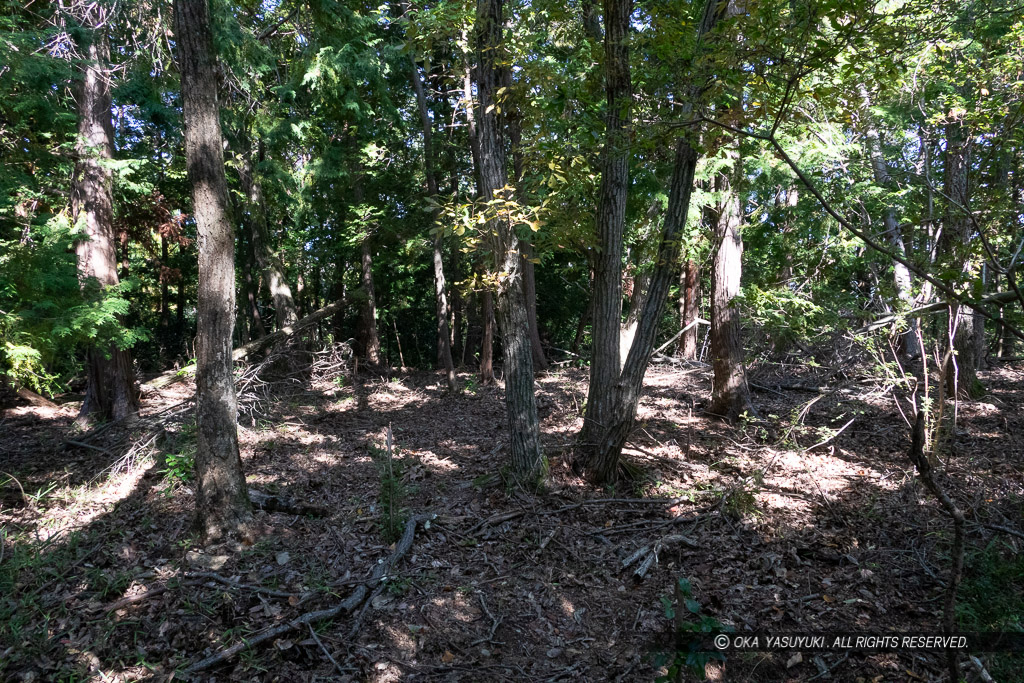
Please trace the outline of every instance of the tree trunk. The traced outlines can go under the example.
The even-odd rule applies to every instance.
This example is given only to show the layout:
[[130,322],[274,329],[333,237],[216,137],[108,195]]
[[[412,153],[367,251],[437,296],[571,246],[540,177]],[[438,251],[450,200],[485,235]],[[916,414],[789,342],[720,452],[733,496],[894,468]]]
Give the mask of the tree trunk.
[[[892,191],[893,185],[882,150],[880,136],[870,114],[870,103],[866,89],[861,89],[867,111],[868,123],[866,134],[868,150],[875,183],[888,191]],[[907,252],[903,235],[894,206],[888,202],[883,216],[886,235],[893,251],[901,257],[907,257]],[[894,262],[894,283],[897,296],[904,304],[904,309],[913,308],[912,277],[910,271],[903,263]],[[900,350],[907,358],[914,359],[920,356],[920,350],[917,338],[919,331],[919,319],[910,319],[910,326],[902,336]]]
[[714,254],[711,297],[711,351],[713,370],[712,397],[708,412],[734,422],[745,412],[752,412],[746,381],[741,336],[739,312],[732,302],[740,290],[743,246],[741,228],[743,216],[740,198],[736,182],[742,172],[742,165],[738,152],[729,152],[732,159],[731,177],[723,173],[716,177],[716,190],[723,195],[714,220]]
[[361,287],[365,300],[362,305],[360,324],[360,346],[363,356],[369,363],[376,365],[380,363],[380,343],[376,321],[375,291],[372,272],[372,255],[369,234],[361,242]]
[[[502,331],[503,369],[509,430],[512,475],[520,483],[531,487],[537,484],[544,475],[545,466],[540,444],[539,426],[534,391],[534,375],[519,242],[510,219],[500,211],[488,221],[487,230],[493,258],[493,270],[498,273],[497,302],[498,321]],[[501,80],[502,46],[502,0],[478,0],[476,29],[477,37],[480,161],[479,174],[484,201],[494,200],[507,183],[506,160],[500,115],[495,98]]]
[[697,355],[697,345],[698,325],[694,323],[698,317],[700,296],[699,292],[700,276],[698,264],[692,259],[688,259],[682,270],[682,295],[679,301],[680,325],[685,330],[680,337],[677,352],[678,357],[688,360],[695,360]]
[[[445,371],[447,384],[449,392],[454,393],[458,392],[451,347],[451,333],[448,322],[449,312],[443,263],[442,226],[438,226],[434,238],[432,251],[435,292],[435,305],[437,320],[437,352],[439,364]],[[422,80],[416,62],[412,60],[412,83],[416,96],[423,134],[425,172],[429,197],[436,201],[438,194],[438,186],[432,142],[432,129]],[[437,210],[432,210],[433,223],[437,223]]]
[[237,435],[237,404],[232,369],[232,338],[235,303],[234,238],[232,224],[227,215],[228,203],[217,92],[217,80],[207,0],[174,0],[175,33],[181,77],[187,171],[192,190],[193,208],[199,239],[199,281],[197,311],[197,402],[196,504],[198,525],[208,543],[228,536],[252,537],[251,509],[240,458]]
[[[946,125],[945,194],[948,198],[943,235],[945,251],[954,262],[958,261],[964,271],[970,271],[975,265],[966,254],[972,235],[971,224],[964,211],[969,205],[969,185],[970,143],[962,121]],[[957,372],[948,374],[948,391],[964,398],[979,398],[984,392],[984,387],[977,377],[979,340],[983,345],[984,324],[976,325],[975,318],[981,316],[965,306],[958,306],[957,310],[957,321],[954,342]]]
[[261,148],[254,156],[254,161],[246,160],[240,165],[239,172],[240,180],[247,199],[247,218],[254,253],[270,292],[274,306],[277,329],[292,325],[299,317],[293,294],[284,274],[284,267],[278,256],[273,253],[266,216],[266,211],[261,182],[257,175],[258,163],[262,161],[263,153]]
[[246,243],[246,249],[244,262],[244,289],[247,307],[249,312],[248,321],[248,336],[250,340],[260,338],[267,334],[258,305],[260,285],[259,277],[253,277],[253,269],[256,264],[255,251],[251,233]]
[[622,267],[623,239],[629,178],[629,127],[632,96],[628,46],[631,2],[627,0],[604,0],[606,92],[607,102],[606,139],[600,162],[601,174],[596,219],[596,230],[599,249],[594,261],[594,282],[592,312],[592,342],[590,377],[585,418],[579,437],[578,463],[574,467],[586,467],[600,480],[608,479],[607,463],[588,463],[610,422],[620,370],[620,333],[622,309]]
[[[85,59],[82,63],[82,80],[78,88],[78,138],[76,149],[78,155],[72,189],[72,218],[83,237],[75,243],[80,284],[86,297],[101,297],[106,289],[119,284],[113,223],[112,186],[111,173],[105,162],[113,157],[113,129],[111,117],[111,88],[108,69],[110,51],[105,27],[107,12],[102,4],[92,4],[81,22],[86,28],[84,42],[79,48]],[[112,343],[107,349],[93,348],[88,349],[86,394],[78,419],[83,424],[94,418],[119,420],[137,415],[139,399],[130,352]]]

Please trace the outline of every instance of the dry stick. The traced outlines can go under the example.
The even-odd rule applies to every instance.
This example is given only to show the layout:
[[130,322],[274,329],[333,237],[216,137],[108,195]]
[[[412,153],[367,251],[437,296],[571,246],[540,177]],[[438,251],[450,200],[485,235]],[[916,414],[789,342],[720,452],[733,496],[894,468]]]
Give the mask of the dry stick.
[[[944,607],[944,629],[947,634],[952,634],[955,629],[955,612],[958,588],[962,577],[964,553],[964,535],[965,517],[963,513],[945,492],[935,481],[932,475],[932,466],[924,451],[925,429],[925,412],[919,411],[912,435],[912,441],[909,457],[916,467],[921,481],[940,503],[953,523],[954,534],[951,552],[952,567]],[[956,650],[948,650],[947,655],[947,663],[951,683],[955,683],[959,676]]]
[[333,665],[340,675],[344,676],[345,672],[326,648],[312,627],[312,625],[307,623],[307,626],[311,635],[326,656]]
[[[233,588],[250,590],[274,597],[290,598],[303,596],[303,594],[275,590],[256,585],[241,583],[212,572],[196,572],[179,577],[183,580],[174,587],[202,585],[210,580]],[[104,609],[105,612],[111,612],[133,604],[147,600],[172,590],[170,585],[163,585],[135,595],[120,599]]]
[[350,613],[365,601],[369,591],[367,584],[378,583],[387,576],[392,567],[408,552],[412,545],[417,524],[429,521],[433,515],[416,515],[407,522],[404,532],[393,553],[383,561],[379,562],[365,584],[359,587],[345,600],[333,607],[308,613],[278,626],[269,629],[249,639],[213,654],[197,662],[187,669],[185,673],[192,674],[230,660],[238,654],[264,642],[314,622],[334,618],[344,613]]

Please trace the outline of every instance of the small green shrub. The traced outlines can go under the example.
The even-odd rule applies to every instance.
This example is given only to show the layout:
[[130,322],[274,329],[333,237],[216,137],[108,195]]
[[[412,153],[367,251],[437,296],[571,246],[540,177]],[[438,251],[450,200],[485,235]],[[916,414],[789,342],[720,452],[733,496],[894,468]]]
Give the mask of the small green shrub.
[[694,599],[692,587],[688,579],[680,577],[676,582],[673,599],[665,595],[660,598],[664,611],[665,618],[673,622],[674,643],[672,651],[659,653],[655,657],[655,666],[667,666],[666,674],[656,679],[659,683],[666,683],[682,680],[683,672],[688,671],[703,681],[706,677],[706,666],[711,660],[725,661],[725,656],[721,652],[705,650],[704,642],[709,635],[713,634],[734,631],[732,627],[723,624],[716,619],[701,612],[702,608],[699,602]]

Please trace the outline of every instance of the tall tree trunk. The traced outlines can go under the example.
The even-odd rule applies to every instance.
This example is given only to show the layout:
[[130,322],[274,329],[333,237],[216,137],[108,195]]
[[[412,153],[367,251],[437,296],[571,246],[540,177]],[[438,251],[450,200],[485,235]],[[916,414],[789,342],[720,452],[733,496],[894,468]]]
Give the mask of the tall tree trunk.
[[[106,34],[107,9],[101,3],[89,5],[82,22],[87,43],[79,46],[85,59],[82,63],[82,79],[78,89],[78,138],[76,149],[78,154],[72,190],[72,218],[82,237],[75,244],[79,279],[83,291],[88,297],[102,296],[104,290],[119,284],[115,246],[116,237],[113,225],[112,176],[106,161],[113,157],[113,129],[111,115],[111,88],[109,74],[109,44]],[[94,418],[119,420],[136,415],[140,406],[130,351],[111,345],[104,349],[93,347],[88,350],[86,394],[79,416],[80,423],[85,423]]]
[[[534,373],[522,273],[522,259],[519,242],[510,220],[500,212],[488,221],[488,234],[494,261],[493,270],[498,274],[496,306],[502,339],[506,408],[508,416],[512,474],[522,485],[535,486],[544,475],[545,466],[540,444],[539,423],[534,392]],[[500,116],[495,99],[501,81],[502,45],[502,0],[478,0],[476,18],[478,73],[480,164],[479,173],[484,200],[490,201],[496,198],[507,183],[506,157]]]
[[[958,261],[964,271],[970,271],[976,266],[967,254],[967,249],[972,237],[971,225],[965,211],[969,206],[969,185],[970,143],[962,122],[957,122],[946,125],[945,194],[948,198],[943,233],[943,241],[946,253],[954,262]],[[957,372],[949,374],[949,393],[957,391],[959,396],[976,399],[984,393],[984,388],[977,376],[978,363],[979,331],[983,343],[984,324],[976,325],[975,318],[981,316],[965,306],[959,306],[956,311],[957,321],[954,342],[956,357]]]
[[376,321],[375,291],[372,270],[372,255],[370,237],[368,234],[361,243],[361,287],[365,300],[362,305],[360,324],[360,345],[363,357],[371,364],[376,365],[380,363],[380,343]]
[[[866,89],[861,88],[868,120],[866,135],[869,156],[875,183],[890,192],[894,189],[881,146],[881,139],[870,113],[870,102]],[[904,238],[898,219],[895,206],[888,201],[883,216],[886,235],[894,253],[905,258],[907,254]],[[908,268],[902,263],[894,262],[894,283],[897,296],[903,303],[906,310],[913,306],[912,277]],[[900,345],[902,353],[908,358],[916,358],[921,354],[917,338],[920,328],[920,319],[915,317],[908,320],[909,327],[902,337]]]
[[[540,338],[537,319],[536,300],[536,280],[532,236],[521,241],[520,248],[522,255],[522,273],[532,358],[535,371],[545,371],[548,365]],[[501,69],[502,87],[506,88],[505,100],[502,105],[502,111],[505,115],[509,137],[509,145],[513,160],[513,184],[515,188],[517,201],[525,203],[525,198],[522,191],[522,179],[524,171],[524,161],[522,151],[522,129],[521,116],[517,108],[509,101],[513,85],[511,68],[506,65]]]
[[680,324],[684,331],[679,340],[677,352],[678,357],[689,360],[695,360],[697,355],[697,345],[698,327],[697,322],[700,297],[699,293],[700,277],[699,267],[696,261],[689,258],[685,263],[681,275],[682,291],[679,302]]
[[273,301],[277,330],[291,325],[299,319],[298,310],[290,287],[284,274],[283,264],[272,249],[261,182],[257,174],[258,164],[263,158],[262,144],[260,149],[253,154],[254,159],[245,161],[240,165],[239,174],[242,186],[247,198],[247,216],[254,253],[262,271]]
[[[617,476],[619,457],[633,427],[645,373],[652,354],[661,316],[675,272],[680,250],[679,232],[685,227],[698,156],[691,138],[695,133],[688,131],[683,134],[677,144],[668,202],[658,252],[634,338],[622,371],[610,389],[613,395],[605,426],[586,464],[590,480],[598,482],[614,481]],[[698,42],[702,41],[726,9],[715,0],[708,0],[697,34]],[[683,121],[689,117],[699,92],[698,87],[691,84],[685,93],[681,115]],[[607,36],[612,30],[606,29]]]
[[[745,412],[752,412],[746,382],[739,312],[732,302],[740,291],[743,246],[741,230],[743,217],[737,183],[742,172],[742,163],[737,150],[726,153],[731,156],[732,168],[716,177],[716,190],[722,194],[714,225],[714,254],[711,296],[711,351],[713,370],[713,387],[709,412],[733,422]],[[726,143],[735,146],[735,140]]]
[[495,380],[493,365],[494,323],[494,316],[493,293],[489,290],[483,290],[480,296],[481,349],[479,367],[479,374],[481,382],[485,384],[492,384]]
[[258,305],[260,285],[259,277],[253,277],[253,270],[256,264],[254,243],[250,232],[249,238],[246,242],[246,249],[243,261],[244,265],[244,290],[248,313],[248,336],[252,339],[259,339],[267,334]]
[[207,0],[174,0],[175,33],[181,79],[187,171],[192,190],[193,208],[199,239],[199,282],[197,312],[197,451],[195,461],[197,488],[196,495],[197,523],[208,542],[228,536],[252,537],[251,509],[240,458],[237,435],[237,404],[232,369],[232,338],[235,303],[234,234],[229,215],[217,92],[217,80]]
[[[437,230],[434,237],[432,253],[435,290],[435,305],[437,320],[437,350],[439,365],[444,369],[449,392],[454,393],[458,391],[451,348],[451,333],[448,322],[449,312],[443,263],[442,226],[436,226]],[[425,171],[429,197],[433,200],[437,199],[438,185],[432,141],[432,126],[429,114],[422,80],[416,62],[412,60],[412,83],[416,96],[423,134]],[[435,224],[438,212],[432,211]]]
[[631,0],[604,0],[606,94],[607,100],[606,139],[600,162],[601,177],[596,216],[596,230],[599,249],[594,261],[594,281],[592,315],[592,345],[589,389],[584,423],[580,435],[577,468],[584,465],[599,480],[614,478],[614,469],[609,475],[607,462],[590,462],[605,430],[609,427],[615,399],[615,387],[620,375],[620,332],[622,309],[622,267],[623,239],[629,178],[629,131],[632,96],[628,46]]

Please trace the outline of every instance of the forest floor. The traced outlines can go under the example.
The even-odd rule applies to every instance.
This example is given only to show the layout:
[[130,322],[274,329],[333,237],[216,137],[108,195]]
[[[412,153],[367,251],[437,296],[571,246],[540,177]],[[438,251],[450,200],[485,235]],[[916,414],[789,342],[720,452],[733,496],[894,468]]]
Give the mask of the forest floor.
[[[418,527],[411,548],[362,609],[281,635],[196,676],[202,680],[397,680],[644,681],[658,676],[657,653],[672,652],[674,622],[666,617],[666,604],[679,607],[679,624],[707,617],[740,632],[940,632],[944,582],[948,576],[951,525],[918,480],[907,457],[910,429],[883,380],[850,380],[823,390],[792,380],[789,367],[753,368],[754,400],[762,418],[734,428],[701,413],[711,385],[705,366],[657,365],[651,367],[627,457],[644,476],[613,491],[590,487],[569,468],[567,447],[580,427],[587,377],[585,368],[556,369],[538,378],[538,397],[550,468],[549,486],[539,494],[508,490],[497,476],[507,459],[502,386],[471,386],[460,397],[447,397],[437,373],[346,376],[332,384],[308,384],[259,407],[251,426],[239,426],[243,463],[251,487],[323,511],[322,516],[258,512],[259,538],[250,546],[200,547],[190,529],[194,493],[173,474],[186,473],[191,432],[183,422],[125,459],[126,435],[69,436],[77,404],[9,407],[0,420],[0,679],[17,681],[166,680],[212,652],[344,599],[393,551],[388,510],[399,533],[407,514],[436,514],[429,527]],[[980,375],[991,391],[980,401],[961,403],[940,482],[968,515],[967,569],[961,595],[961,623],[983,631],[1024,614],[1020,539],[978,526],[986,522],[1020,529],[1024,513],[1024,370],[1005,365]],[[944,681],[944,659],[935,653],[806,652],[737,653],[707,665],[708,679],[723,681]],[[193,386],[184,382],[144,394],[144,415],[181,413]],[[400,488],[391,501],[382,498],[381,455],[390,424]],[[658,544],[657,558],[641,580],[624,561]],[[1020,670],[1021,658],[982,656],[992,674]],[[699,605],[681,606],[674,587],[686,578]]]

